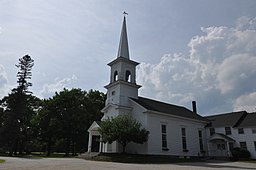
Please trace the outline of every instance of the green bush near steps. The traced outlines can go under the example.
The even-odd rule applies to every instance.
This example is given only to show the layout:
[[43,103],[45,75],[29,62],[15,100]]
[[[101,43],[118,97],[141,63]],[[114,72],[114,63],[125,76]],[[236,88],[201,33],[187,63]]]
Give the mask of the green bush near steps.
[[235,148],[231,151],[232,155],[232,160],[236,161],[237,160],[249,160],[250,158],[250,152],[247,150],[237,147],[238,148]]

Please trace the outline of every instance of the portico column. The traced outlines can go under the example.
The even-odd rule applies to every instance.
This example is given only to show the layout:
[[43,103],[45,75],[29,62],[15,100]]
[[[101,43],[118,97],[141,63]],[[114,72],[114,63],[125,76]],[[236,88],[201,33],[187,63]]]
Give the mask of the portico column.
[[229,147],[229,143],[230,142],[226,141],[227,147],[227,156],[230,157],[231,155],[230,148]]
[[88,151],[86,151],[90,153],[91,151],[92,139],[92,135],[90,130],[89,132],[89,136],[88,147]]
[[99,146],[100,144],[99,148],[99,152],[102,153],[102,148],[103,150],[102,146],[103,142],[102,141],[102,137],[100,135],[100,142]]

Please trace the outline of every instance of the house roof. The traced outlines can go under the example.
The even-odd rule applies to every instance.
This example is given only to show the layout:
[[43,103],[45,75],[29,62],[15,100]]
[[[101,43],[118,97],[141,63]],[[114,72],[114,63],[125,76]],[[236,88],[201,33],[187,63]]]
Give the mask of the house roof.
[[153,111],[164,113],[176,116],[180,116],[181,117],[193,119],[203,121],[208,121],[208,120],[201,116],[184,107],[170,104],[154,100],[146,98],[140,97],[137,98],[139,99],[131,98],[131,99],[143,107],[148,110]]
[[212,122],[207,126],[210,127],[225,127],[229,126],[234,127],[238,127],[246,117],[247,114],[249,114],[245,111],[240,111],[238,112],[234,112],[221,114],[217,115],[207,116],[205,118]]
[[239,127],[256,127],[256,112],[254,113],[248,113],[244,120],[240,123]]
[[230,142],[234,142],[235,140],[232,138],[228,136],[221,133],[216,133],[212,135],[208,140],[208,141],[213,142],[217,140],[222,140]]

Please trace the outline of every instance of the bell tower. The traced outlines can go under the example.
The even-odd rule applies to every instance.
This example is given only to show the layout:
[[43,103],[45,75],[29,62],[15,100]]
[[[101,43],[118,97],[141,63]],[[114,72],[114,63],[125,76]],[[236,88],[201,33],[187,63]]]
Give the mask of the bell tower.
[[136,84],[136,66],[140,63],[130,60],[129,54],[128,41],[126,25],[126,18],[124,15],[123,21],[120,39],[118,51],[116,59],[109,63],[107,64],[111,67],[110,76],[110,83],[104,87],[107,89],[107,95],[106,106],[110,104],[115,105],[119,107],[123,106],[125,107],[129,107],[129,97],[136,98],[138,98],[138,90],[141,86]]

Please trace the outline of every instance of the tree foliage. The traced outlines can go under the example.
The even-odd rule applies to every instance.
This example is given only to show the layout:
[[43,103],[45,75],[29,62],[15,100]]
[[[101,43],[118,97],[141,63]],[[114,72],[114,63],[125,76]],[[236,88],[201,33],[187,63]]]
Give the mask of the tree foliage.
[[28,81],[32,75],[31,71],[34,64],[34,60],[28,55],[26,55],[19,59],[19,63],[15,66],[20,69],[17,74],[17,81],[18,85],[16,89],[15,87],[10,94],[2,99],[0,103],[1,107],[3,108],[2,123],[0,131],[1,138],[1,142],[9,148],[9,155],[15,154],[19,151],[20,155],[25,149],[28,153],[29,149],[28,144],[30,140],[32,132],[31,131],[31,125],[30,121],[36,110],[39,103],[39,99],[33,95],[28,89],[29,86],[32,86],[32,83]]
[[102,137],[102,141],[105,143],[107,142],[112,143],[113,141],[117,141],[121,144],[123,148],[123,152],[125,152],[126,145],[131,142],[137,143],[141,144],[147,141],[149,133],[145,128],[141,128],[141,124],[129,115],[118,115],[118,116],[110,118],[108,118],[102,121],[100,126],[99,131]]
[[250,157],[251,156],[249,151],[245,149],[237,147],[235,148],[233,148],[231,152],[232,154],[232,160],[248,160]]
[[21,58],[16,66],[19,70],[17,73],[17,88],[12,89],[11,93],[4,97],[0,101],[0,152],[4,152],[9,153],[10,156],[18,154],[29,153],[31,150],[36,151],[47,151],[47,155],[54,151],[58,151],[65,152],[68,157],[70,151],[73,155],[82,149],[86,150],[88,139],[87,130],[94,120],[100,120],[103,115],[101,110],[105,105],[106,95],[103,93],[96,90],[85,91],[75,88],[70,90],[66,89],[56,93],[52,98],[42,100],[33,95],[29,88],[32,84],[30,80],[32,76],[32,68],[34,65],[34,60],[28,55],[26,55]]
[[18,86],[17,90],[19,91],[19,90],[24,93],[32,93],[28,91],[28,87],[33,85],[32,84],[32,83],[27,80],[30,79],[31,79],[32,75],[32,71],[31,73],[32,68],[34,65],[34,60],[28,55],[26,55],[19,59],[19,63],[15,66],[21,70],[17,73],[17,75],[18,81],[17,79]]
[[70,152],[74,155],[80,150],[87,146],[88,137],[87,130],[91,124],[95,120],[100,120],[102,116],[100,110],[104,107],[104,103],[106,98],[105,94],[98,91],[89,90],[89,92],[83,91],[80,89],[65,89],[62,91],[57,93],[51,98],[43,101],[43,105],[39,113],[35,118],[33,122],[38,127],[37,129],[40,141],[46,144],[47,156],[52,152],[52,146],[59,144],[64,144],[64,151],[67,157]]

